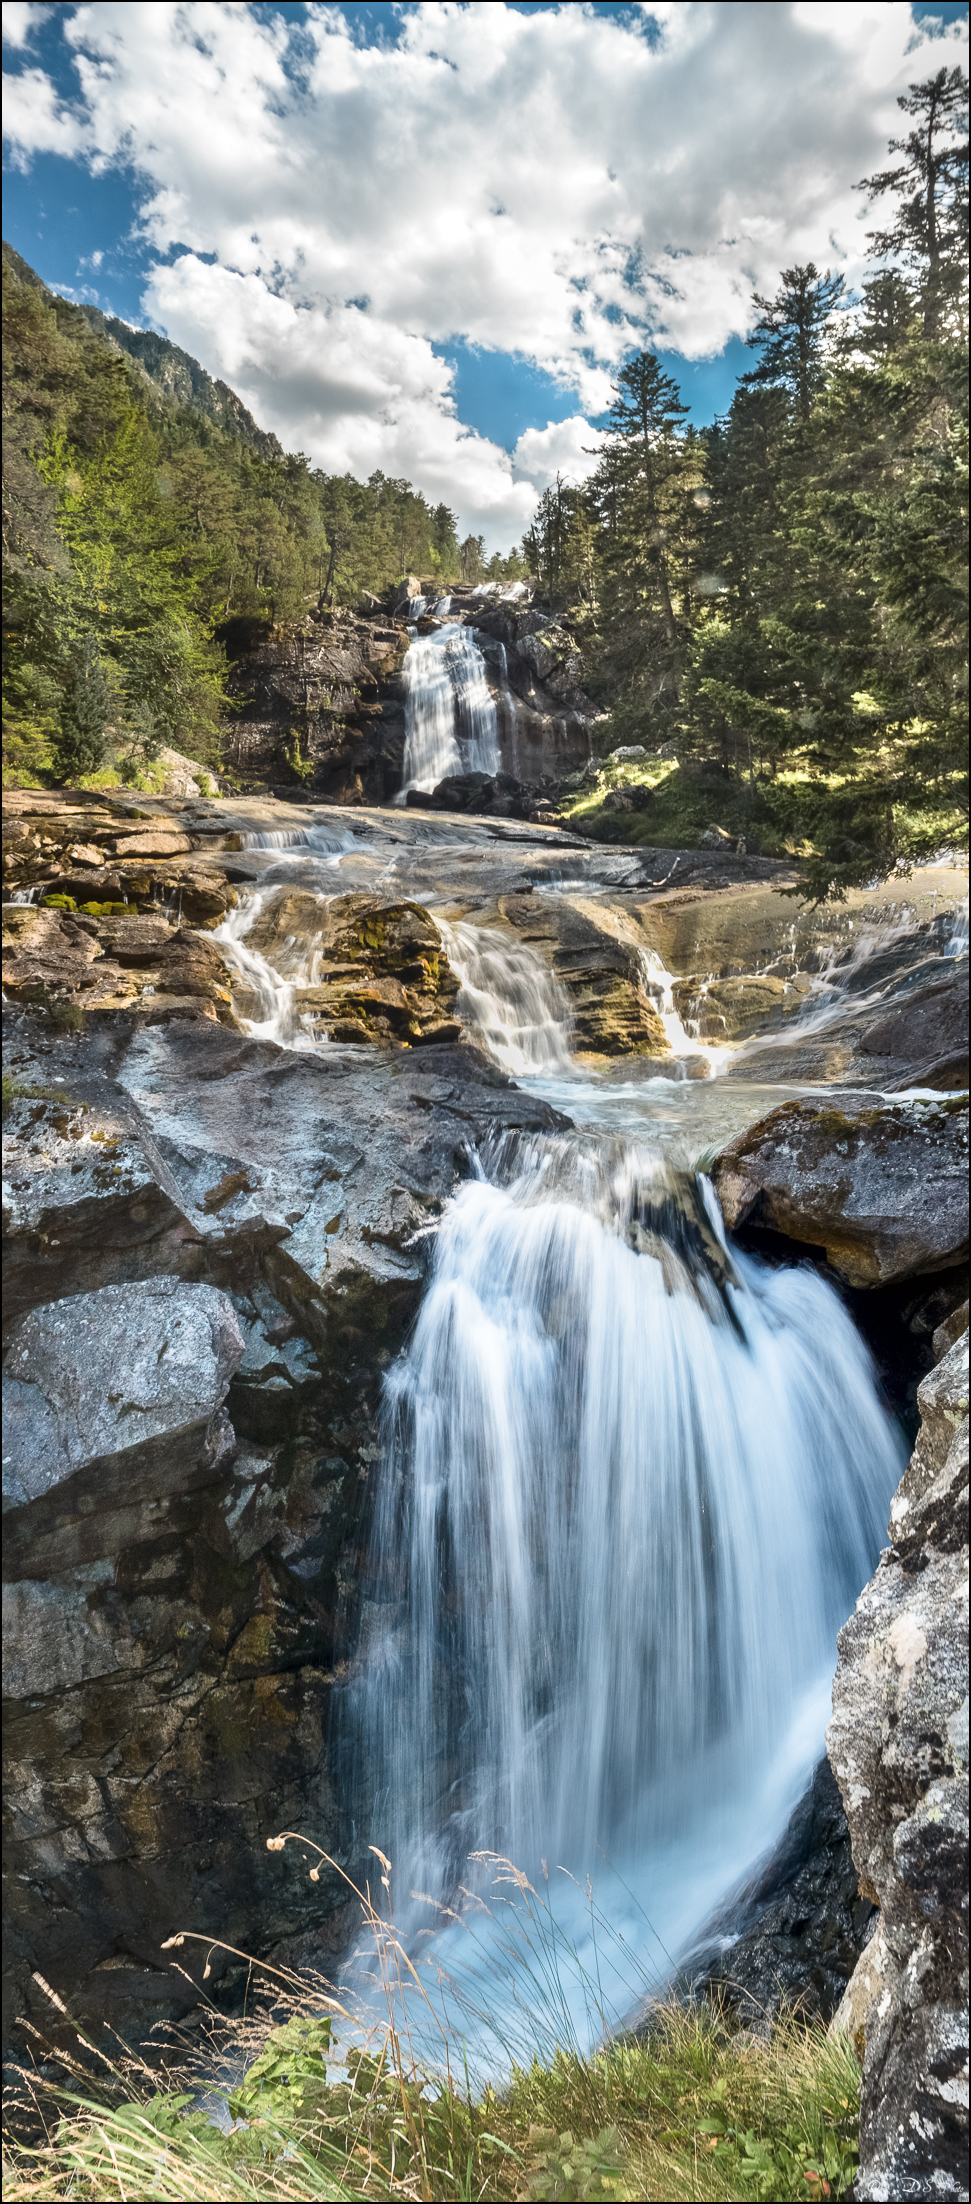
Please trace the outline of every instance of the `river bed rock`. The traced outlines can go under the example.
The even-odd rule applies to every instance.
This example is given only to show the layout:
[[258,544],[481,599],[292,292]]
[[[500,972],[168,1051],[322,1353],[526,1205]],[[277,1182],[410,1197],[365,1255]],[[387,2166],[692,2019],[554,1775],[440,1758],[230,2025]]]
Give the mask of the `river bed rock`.
[[855,1971],[833,2025],[849,2029],[863,2065],[859,2172],[854,2193],[862,2200],[967,2196],[968,2098],[968,1343],[966,1328],[919,1389],[922,1424],[914,1454],[891,1506],[889,1547],[841,1634],[828,1747],[846,1809],[861,1887],[881,1905],[878,1930]]
[[832,1270],[851,1287],[871,1287],[959,1265],[968,1255],[967,1201],[968,1107],[965,1097],[891,1101],[844,1093],[836,1100],[788,1101],[720,1153],[711,1173],[727,1227],[771,1230],[824,1251]]

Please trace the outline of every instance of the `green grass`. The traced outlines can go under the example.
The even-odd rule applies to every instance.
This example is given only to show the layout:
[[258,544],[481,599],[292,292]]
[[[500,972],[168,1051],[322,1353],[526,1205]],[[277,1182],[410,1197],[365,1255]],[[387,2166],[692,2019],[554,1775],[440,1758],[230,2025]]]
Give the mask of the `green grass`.
[[[516,2200],[655,2199],[687,2204],[845,2197],[857,2165],[859,2071],[850,2042],[788,2015],[762,2043],[713,2004],[657,2003],[637,2036],[604,2034],[599,2048],[585,2054],[559,2001],[550,1968],[557,1956],[547,1904],[506,1862],[496,1884],[514,1884],[513,1918],[533,1984],[548,1983],[533,2017],[537,2047],[495,2087],[470,2086],[463,2038],[446,2028],[390,1923],[362,1898],[387,2009],[356,2015],[316,1982],[268,1968],[263,1992],[243,2018],[227,2018],[209,2007],[203,2038],[169,2047],[168,2062],[112,2061],[78,2030],[75,2054],[57,2049],[62,2084],[51,2083],[51,2050],[28,2029],[38,2065],[25,2068],[4,2157],[4,2196],[12,2204],[36,2200],[218,2200],[415,2199],[467,2204],[473,2199]],[[416,2018],[438,2029],[439,2053],[424,2064],[410,2048]]]
[[[260,2043],[250,2022],[250,2065],[228,2102],[236,2124],[224,2134],[198,2104],[201,2084],[160,2094],[147,2081],[113,2102],[90,2086],[47,2099],[48,2136],[30,2146],[14,2141],[5,2150],[5,2199],[268,2198],[589,2199],[779,2200],[846,2195],[857,2164],[858,2070],[849,2042],[783,2021],[769,2046],[728,2031],[714,2010],[671,2006],[658,2012],[648,2041],[619,2043],[585,2060],[572,2050],[514,2072],[506,2090],[466,2094],[458,2052],[458,2078],[428,2074],[408,2062],[392,2032],[366,2050],[342,2047],[330,2023],[304,2010],[266,2027]],[[233,2049],[227,2029],[221,2051]]]
[[[564,822],[602,842],[661,848],[696,848],[709,828],[721,828],[734,842],[744,838],[750,853],[798,860],[813,856],[816,835],[827,831],[827,803],[845,787],[842,779],[803,771],[798,760],[774,779],[757,782],[754,791],[746,779],[702,778],[674,762],[651,759],[613,766],[605,759],[598,782],[564,797],[559,809]],[[924,811],[895,807],[897,831],[903,848],[966,847],[967,817],[944,801]],[[645,799],[631,811],[617,812],[604,808],[604,798],[611,790],[623,790]]]

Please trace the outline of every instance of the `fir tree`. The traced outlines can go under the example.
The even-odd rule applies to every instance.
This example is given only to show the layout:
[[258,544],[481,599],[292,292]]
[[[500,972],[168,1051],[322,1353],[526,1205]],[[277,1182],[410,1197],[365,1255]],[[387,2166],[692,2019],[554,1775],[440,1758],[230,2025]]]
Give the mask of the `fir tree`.
[[861,181],[873,201],[891,194],[898,200],[887,226],[870,234],[874,257],[900,260],[915,273],[926,342],[937,342],[956,308],[959,312],[965,294],[968,203],[968,79],[960,68],[942,69],[898,98],[898,106],[916,122],[905,138],[891,140],[889,150],[905,157],[896,166]]

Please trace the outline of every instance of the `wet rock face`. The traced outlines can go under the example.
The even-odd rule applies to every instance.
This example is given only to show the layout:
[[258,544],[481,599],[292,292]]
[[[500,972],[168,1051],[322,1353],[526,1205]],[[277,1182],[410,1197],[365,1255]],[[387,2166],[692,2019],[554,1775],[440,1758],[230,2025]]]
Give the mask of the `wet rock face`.
[[892,1102],[842,1094],[837,1108],[825,1101],[788,1102],[721,1153],[711,1174],[728,1227],[768,1228],[825,1251],[832,1269],[851,1286],[870,1287],[959,1264],[967,1255],[967,1201],[968,1108],[964,1098]]
[[301,622],[281,624],[238,618],[221,634],[230,660],[229,691],[240,705],[226,733],[231,769],[255,786],[270,781],[297,786],[302,776],[311,778],[317,795],[339,804],[386,801],[400,787],[404,740],[404,709],[400,689],[400,666],[408,644],[407,630],[378,606],[367,618],[348,611],[310,615]]
[[570,1004],[573,1048],[577,1056],[668,1055],[669,1045],[660,1017],[646,989],[634,934],[627,938],[603,914],[576,907],[578,903],[520,895],[502,895],[497,903],[498,916],[523,940],[547,959]]
[[714,1993],[752,2033],[768,2036],[782,2007],[794,2008],[808,2018],[830,2020],[872,1935],[876,1911],[871,1899],[862,1894],[851,1852],[849,1827],[829,1761],[822,1760],[770,1861],[710,1926],[711,1943],[699,1950],[684,1969],[684,1986],[694,1995]]
[[[431,1228],[477,1142],[497,1123],[525,1129],[559,1125],[556,1113],[513,1089],[471,1049],[431,1046],[415,1053],[352,1049],[302,1057],[192,1019],[148,1026],[120,1018],[73,1036],[17,1013],[8,1061],[16,1092],[8,1116],[5,1282],[13,1281],[7,1368],[12,1426],[4,1507],[6,1836],[9,1912],[5,1957],[5,2039],[22,2056],[15,2016],[25,2014],[51,2036],[52,2012],[32,1977],[37,1969],[91,2028],[107,2024],[137,2042],[155,2021],[191,2009],[199,1996],[159,1947],[181,1928],[216,1934],[241,1949],[325,1964],[350,1933],[345,1886],[329,1869],[311,1886],[303,1862],[267,1855],[265,1838],[283,1827],[304,1830],[353,1873],[362,1866],[331,1787],[327,1737],[342,1605],[353,1614],[366,1539],[369,1483],[380,1454],[381,1383],[418,1306]],[[211,1987],[233,1994],[235,1960],[214,1953]]]
[[850,2028],[863,2063],[860,2172],[854,2190],[861,2199],[967,2196],[968,2115],[968,1343],[966,1330],[919,1389],[922,1423],[915,1452],[891,1506],[890,1546],[841,1634],[828,1747],[847,1813],[861,1886],[880,1902],[879,1929],[852,1978],[834,2025]]

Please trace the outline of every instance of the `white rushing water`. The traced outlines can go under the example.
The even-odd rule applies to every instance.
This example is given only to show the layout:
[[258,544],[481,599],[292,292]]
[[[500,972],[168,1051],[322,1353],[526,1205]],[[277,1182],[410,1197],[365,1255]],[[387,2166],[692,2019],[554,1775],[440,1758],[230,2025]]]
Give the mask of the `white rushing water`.
[[462,922],[451,924],[437,919],[452,969],[462,984],[456,1011],[486,1052],[511,1076],[570,1070],[569,1010],[566,998],[546,964],[533,949],[508,934]]
[[444,777],[474,771],[496,774],[499,764],[498,728],[495,702],[488,684],[484,657],[470,629],[461,622],[450,622],[430,635],[413,637],[402,668],[407,700],[402,801],[411,787],[428,792]]
[[[484,1151],[443,1213],[412,1341],[389,1373],[360,1631],[342,1698],[343,1749],[350,1787],[359,1784],[357,1838],[389,1855],[396,1916],[410,1953],[480,2077],[543,2045],[542,2028],[585,2045],[638,2010],[732,1888],[775,1843],[822,1750],[838,1631],[874,1565],[905,1449],[880,1399],[870,1358],[836,1292],[808,1265],[774,1269],[726,1247],[713,1195],[685,1164],[798,1090],[731,1079],[732,1048],[701,1047],[679,1017],[672,977],[652,950],[641,955],[641,985],[660,1013],[673,1056],[582,1072],[571,1057],[569,1003],[545,961],[510,930],[438,918],[433,854],[428,855],[428,898],[461,988],[458,1014],[499,1067],[563,1109],[581,1130],[510,1138]],[[250,927],[306,859],[313,893],[340,892],[341,853],[309,823],[305,839],[263,838],[267,871],[215,935],[258,999],[250,1031],[293,1048],[319,1047],[295,997],[317,974],[313,933],[274,949],[278,970],[247,941]],[[795,1030],[804,1034],[850,1001],[875,1002],[920,968],[921,940],[906,914],[848,936],[820,966]],[[438,697],[455,739],[460,689],[441,651],[414,691]],[[509,1908],[495,1903],[496,1854],[512,1861],[540,1893]],[[412,2038],[433,2059],[437,2048],[411,2007]],[[349,1971],[367,2001],[365,1957]],[[588,1876],[597,1894],[599,1925],[584,1894]]]
[[[489,1884],[492,1869],[468,1865],[474,1852],[503,1854],[540,1886],[545,1862],[621,1894],[621,1913],[659,1979],[717,1897],[775,1833],[819,1752],[837,1632],[873,1566],[904,1449],[877,1396],[869,1357],[836,1295],[816,1274],[727,1256],[695,1184],[673,1180],[652,1151],[549,1135],[502,1150],[448,1205],[412,1344],[388,1380],[388,1431],[367,1574],[370,1589],[348,1713],[370,1791],[373,1839],[394,1861],[398,1920],[407,1933],[436,1925],[424,1898],[454,1904],[457,1887]],[[513,2026],[519,1989],[484,1988],[499,1947],[481,1920],[473,1940],[457,1926],[432,1940],[431,1962],[451,1975],[456,2015],[486,1999],[494,2026],[479,2042],[487,2063]],[[578,1949],[585,1934],[573,1884],[561,1898]],[[614,2018],[624,2015],[621,1978],[613,1984]]]

